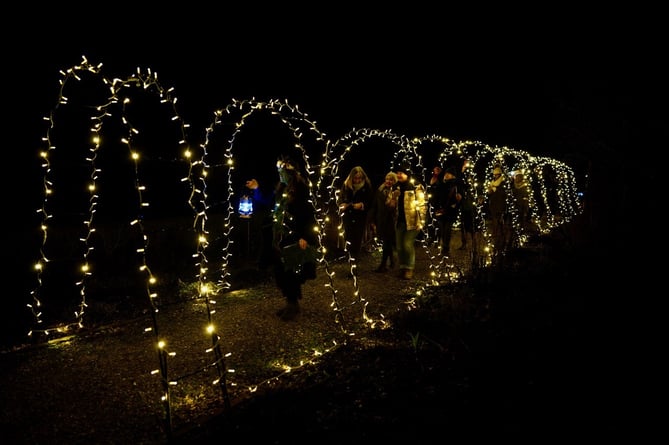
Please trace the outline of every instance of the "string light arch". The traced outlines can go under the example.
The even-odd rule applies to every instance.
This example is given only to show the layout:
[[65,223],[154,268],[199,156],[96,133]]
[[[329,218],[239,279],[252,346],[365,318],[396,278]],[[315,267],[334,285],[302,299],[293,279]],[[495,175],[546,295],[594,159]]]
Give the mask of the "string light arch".
[[[229,290],[231,237],[234,227],[234,199],[241,191],[235,186],[239,136],[247,129],[247,122],[258,114],[270,114],[292,135],[292,152],[299,157],[310,185],[311,199],[318,221],[320,264],[327,278],[326,288],[330,291],[335,322],[339,324],[344,336],[355,335],[347,326],[337,294],[336,278],[330,268],[327,244],[324,237],[329,225],[338,220],[336,205],[341,174],[340,169],[352,151],[359,150],[372,139],[382,139],[396,149],[390,151],[389,170],[406,159],[412,164],[418,181],[426,177],[422,149],[442,145],[441,151],[431,152],[431,158],[442,164],[458,159],[468,160],[470,167],[463,170],[465,184],[475,201],[477,227],[483,234],[489,254],[476,261],[487,266],[494,252],[485,223],[483,192],[493,165],[525,172],[532,190],[530,205],[540,232],[549,231],[570,220],[581,211],[575,174],[568,166],[556,160],[502,147],[493,147],[478,141],[456,141],[437,135],[411,139],[388,130],[354,129],[332,143],[308,115],[284,100],[234,100],[225,107],[215,111],[212,123],[205,129],[205,142],[194,148],[189,142],[189,126],[180,116],[173,90],[164,88],[158,81],[157,73],[140,69],[125,79],[109,79],[101,75],[102,64],[93,65],[84,56],[81,63],[61,72],[60,92],[57,104],[45,120],[48,124],[41,155],[43,170],[43,201],[40,210],[43,239],[39,258],[34,265],[37,285],[30,293],[31,301],[27,305],[34,318],[34,327],[28,334],[48,336],[82,329],[85,323],[85,310],[89,302],[87,283],[95,272],[90,259],[96,250],[97,210],[107,196],[99,195],[98,184],[105,168],[99,162],[107,131],[120,138],[115,142],[125,147],[134,183],[136,212],[132,218],[122,222],[136,230],[141,243],[136,250],[138,269],[152,313],[152,324],[145,329],[153,334],[160,367],[151,373],[160,375],[163,389],[162,396],[169,430],[171,427],[171,389],[180,377],[171,375],[169,363],[176,355],[169,351],[169,339],[159,328],[160,297],[159,292],[160,277],[154,273],[149,258],[150,236],[145,227],[145,215],[150,214],[151,200],[147,196],[156,196],[143,174],[142,128],[135,125],[132,109],[132,91],[142,91],[171,112],[167,125],[175,128],[174,152],[161,154],[180,166],[185,175],[176,179],[183,187],[193,219],[194,249],[192,256],[199,298],[206,306],[206,329],[211,342],[204,352],[213,356],[204,368],[216,368],[218,377],[213,383],[221,388],[225,404],[229,405],[226,383],[227,373],[225,358],[229,353],[221,350],[221,340],[214,322],[216,296]],[[46,300],[45,273],[51,262],[48,242],[51,222],[58,210],[53,197],[61,184],[55,181],[51,158],[58,152],[54,140],[59,128],[56,124],[58,112],[70,105],[65,86],[88,76],[93,77],[109,93],[102,102],[87,108],[91,123],[88,152],[80,161],[90,173],[85,188],[88,193],[87,208],[83,210],[82,233],[75,238],[81,258],[78,277],[74,285],[80,295],[73,321],[58,321],[44,328],[43,306]],[[426,287],[456,281],[462,274],[454,265],[433,251],[431,230],[424,228],[421,242],[431,261],[430,279],[421,285],[416,295],[421,296]],[[212,224],[209,217],[212,205],[207,186],[214,178],[223,179],[227,185],[223,194],[223,223]],[[507,180],[507,203],[511,211],[516,243],[522,246],[527,238],[517,220],[517,206]],[[366,300],[359,292],[358,283],[354,280],[354,292],[368,327],[385,326],[382,316],[370,317],[366,310]],[[216,252],[210,248],[210,235],[217,230],[225,243]],[[350,270],[355,271],[356,259],[348,255]],[[222,144],[222,135],[229,128],[233,131]],[[216,281],[209,266],[217,262]],[[341,224],[335,223],[341,239]]]

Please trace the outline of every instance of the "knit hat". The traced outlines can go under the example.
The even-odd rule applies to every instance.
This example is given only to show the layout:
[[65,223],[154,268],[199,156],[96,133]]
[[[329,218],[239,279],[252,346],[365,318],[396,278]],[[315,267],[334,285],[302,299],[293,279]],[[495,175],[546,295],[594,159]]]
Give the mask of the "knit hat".
[[399,173],[401,172],[407,174],[407,175],[411,175],[411,166],[408,162],[404,161],[402,161],[398,166],[396,169],[396,172]]
[[451,167],[452,168],[447,168],[444,172],[444,174],[448,173],[455,177],[457,176],[456,171],[455,169]]

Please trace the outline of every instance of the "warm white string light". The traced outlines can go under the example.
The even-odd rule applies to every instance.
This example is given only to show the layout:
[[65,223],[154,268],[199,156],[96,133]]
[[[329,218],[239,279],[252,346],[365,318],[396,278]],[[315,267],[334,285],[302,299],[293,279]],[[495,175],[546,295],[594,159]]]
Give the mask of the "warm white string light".
[[[151,206],[145,199],[148,184],[143,182],[140,167],[144,161],[141,147],[134,142],[143,129],[135,127],[128,111],[131,93],[138,89],[152,95],[172,112],[171,122],[179,127],[179,158],[175,160],[188,166],[188,175],[180,180],[189,190],[188,204],[193,212],[198,246],[192,256],[196,264],[199,299],[205,302],[207,318],[205,331],[213,344],[204,352],[216,354],[205,368],[215,367],[220,373],[215,381],[226,394],[226,358],[230,353],[222,353],[213,317],[217,295],[230,289],[231,234],[234,228],[234,189],[232,180],[238,137],[246,128],[250,117],[260,113],[269,113],[291,132],[294,140],[294,151],[299,154],[304,165],[318,226],[314,228],[318,234],[321,265],[328,280],[324,286],[330,290],[335,321],[346,336],[355,335],[343,315],[345,308],[338,297],[335,273],[331,271],[323,236],[329,226],[335,225],[340,241],[343,237],[336,204],[341,180],[339,165],[351,153],[374,139],[386,140],[392,148],[392,164],[407,158],[425,178],[422,149],[428,144],[442,144],[437,157],[442,164],[457,158],[468,159],[471,167],[464,172],[465,183],[475,200],[477,228],[484,236],[487,265],[495,253],[484,219],[481,190],[485,190],[486,174],[495,163],[523,171],[532,190],[530,206],[540,232],[549,232],[581,212],[575,175],[569,167],[558,161],[503,147],[493,147],[477,141],[458,142],[436,135],[410,139],[389,130],[355,129],[332,143],[307,115],[286,101],[233,100],[227,107],[214,111],[214,120],[206,130],[204,143],[195,149],[188,143],[187,125],[177,111],[173,89],[165,89],[159,84],[156,72],[141,69],[127,78],[110,80],[100,75],[102,64],[92,66],[84,56],[81,64],[61,72],[60,93],[56,107],[46,119],[49,126],[43,141],[46,148],[40,152],[44,170],[43,204],[41,208],[43,241],[40,258],[35,265],[37,287],[31,292],[32,302],[28,305],[39,327],[43,322],[43,274],[50,261],[46,251],[49,223],[58,209],[53,209],[50,200],[58,186],[52,176],[51,154],[56,150],[52,135],[56,126],[56,111],[75,104],[64,94],[66,86],[87,76],[98,78],[110,91],[104,103],[94,108],[91,145],[85,160],[91,172],[88,185],[89,207],[83,226],[88,232],[78,239],[84,245],[79,279],[75,284],[81,294],[74,322],[59,323],[55,326],[31,330],[30,335],[60,332],[83,327],[87,296],[87,282],[93,273],[89,257],[95,247],[92,236],[96,230],[95,214],[100,198],[97,185],[103,166],[99,165],[98,156],[108,122],[117,115],[126,134],[119,140],[126,146],[133,165],[139,215],[127,223],[140,232],[144,245],[137,249],[140,271],[146,278],[147,296],[152,308],[153,325],[145,330],[154,334],[159,355],[160,369],[152,372],[161,376],[164,388],[162,399],[170,417],[170,387],[176,385],[179,377],[168,377],[168,359],[177,355],[167,350],[168,343],[159,331],[158,315],[159,311],[158,278],[152,273],[147,257],[149,235],[144,228],[143,211]],[[211,252],[210,239],[209,203],[207,187],[213,171],[227,178],[226,203],[222,235],[226,242],[220,251]],[[462,274],[453,264],[430,250],[431,241],[428,229],[421,243],[431,259],[430,279],[417,290],[418,298],[427,287],[457,280]],[[361,293],[355,272],[357,259],[348,254],[348,263],[353,277],[353,305],[360,305],[365,324],[370,327],[388,327],[383,315],[372,317],[367,312],[367,301]],[[224,150],[222,165],[210,165],[211,139],[225,129],[231,122],[233,131]],[[528,240],[519,221],[510,181],[506,181],[507,203],[512,215],[512,228],[520,246]],[[211,282],[210,262],[213,254],[220,263],[215,284]],[[310,158],[313,154],[321,157],[317,168],[311,167]],[[281,367],[287,372],[295,367],[284,363]]]

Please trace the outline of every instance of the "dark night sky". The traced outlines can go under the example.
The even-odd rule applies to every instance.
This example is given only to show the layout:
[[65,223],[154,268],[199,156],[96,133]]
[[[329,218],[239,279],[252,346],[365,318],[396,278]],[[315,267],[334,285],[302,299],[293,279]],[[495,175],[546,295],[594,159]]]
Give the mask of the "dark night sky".
[[[317,122],[320,130],[335,140],[354,128],[390,129],[406,136],[442,135],[455,140],[474,140],[556,158],[581,171],[591,164],[591,184],[597,184],[596,207],[611,261],[626,261],[625,267],[645,267],[647,255],[627,255],[627,248],[651,248],[656,244],[637,237],[648,232],[647,219],[632,216],[658,208],[654,197],[667,144],[667,84],[665,23],[654,24],[666,15],[650,11],[615,11],[611,5],[591,16],[563,5],[547,14],[505,10],[520,17],[512,22],[493,11],[478,10],[465,17],[442,10],[405,6],[393,14],[386,9],[363,13],[359,4],[349,10],[339,1],[336,11],[321,3],[320,12],[286,18],[282,11],[258,10],[247,16],[217,4],[215,10],[157,9],[146,15],[139,5],[112,5],[100,12],[79,7],[69,12],[66,5],[27,5],[30,13],[13,12],[3,30],[3,99],[4,207],[3,271],[16,284],[3,312],[11,318],[23,313],[36,277],[30,267],[39,256],[40,231],[35,211],[42,203],[42,173],[38,156],[46,128],[42,118],[50,112],[58,96],[59,71],[80,63],[83,54],[92,62],[103,63],[103,74],[108,78],[129,76],[138,67],[158,72],[163,86],[174,86],[181,116],[193,126],[191,136],[201,135],[217,108],[224,108],[233,98],[286,99]],[[647,284],[652,274],[644,270],[640,275]]]
[[[603,171],[625,169],[644,156],[650,185],[656,179],[653,160],[666,144],[666,72],[656,50],[662,28],[651,27],[652,15],[621,14],[614,20],[598,20],[596,26],[581,14],[570,23],[551,24],[528,20],[521,29],[516,23],[486,21],[479,14],[463,18],[427,10],[379,11],[369,15],[357,10],[329,11],[315,19],[294,16],[289,20],[268,10],[251,16],[207,11],[153,11],[150,16],[118,12],[105,17],[97,14],[61,21],[50,15],[66,11],[43,11],[39,24],[30,16],[16,17],[19,33],[2,36],[5,42],[21,41],[21,45],[5,47],[5,110],[9,112],[8,129],[14,176],[5,178],[9,208],[19,212],[10,222],[25,232],[23,215],[30,214],[42,203],[38,153],[45,127],[42,119],[52,108],[58,95],[59,70],[80,63],[82,55],[103,66],[105,77],[127,77],[138,67],[158,72],[163,86],[174,86],[181,116],[192,125],[190,136],[200,140],[216,109],[225,107],[233,98],[286,99],[318,123],[319,129],[334,139],[355,128],[389,129],[408,136],[442,135],[457,140],[475,140],[553,157],[580,168],[592,161]],[[645,26],[632,34],[628,24],[634,21]]]
[[18,32],[5,32],[5,70],[13,109],[17,110],[12,127],[32,131],[51,108],[57,92],[58,71],[79,63],[83,54],[92,62],[102,62],[106,77],[128,77],[138,66],[158,71],[163,86],[174,86],[183,117],[193,125],[195,133],[209,123],[214,109],[226,106],[233,98],[286,99],[318,122],[321,130],[335,138],[354,128],[392,128],[396,133],[414,136],[437,134],[457,139],[470,139],[558,157],[570,152],[588,153],[594,143],[615,151],[641,134],[645,143],[652,143],[664,120],[646,108],[666,93],[664,64],[658,52],[664,39],[653,11],[608,8],[593,15],[564,6],[545,17],[506,4],[501,11],[491,7],[454,11],[417,4],[398,8],[364,9],[340,2],[334,7],[323,4],[320,12],[292,8],[290,4],[212,9],[184,6],[173,9],[140,7],[124,10],[101,11],[87,10],[73,14],[63,5],[42,7],[13,17]]
[[586,285],[596,293],[584,306],[598,304],[583,323],[605,324],[599,343],[592,342],[596,358],[600,348],[617,350],[610,370],[615,376],[621,367],[638,364],[640,379],[624,376],[610,388],[617,396],[625,385],[644,386],[648,369],[662,369],[644,362],[662,356],[652,340],[662,336],[645,330],[667,325],[665,320],[652,320],[665,312],[652,309],[663,298],[657,298],[660,261],[656,261],[664,224],[658,214],[667,198],[655,199],[660,190],[658,173],[666,157],[668,130],[668,81],[665,13],[623,4],[619,12],[613,4],[591,8],[560,3],[516,8],[506,2],[491,6],[476,2],[468,14],[447,11],[442,1],[425,8],[419,2],[401,3],[398,11],[359,3],[349,7],[338,1],[335,7],[320,2],[289,13],[287,2],[265,5],[251,1],[252,14],[241,13],[228,4],[215,3],[196,11],[181,4],[156,3],[153,11],[138,3],[73,4],[72,12],[63,2],[44,5],[28,2],[6,10],[2,37],[3,105],[3,273],[6,280],[0,338],[29,316],[25,306],[36,279],[30,265],[39,257],[40,232],[35,210],[42,205],[42,173],[38,156],[45,130],[44,120],[58,97],[60,70],[79,63],[83,54],[92,62],[102,62],[105,77],[128,77],[138,66],[158,72],[163,86],[174,86],[181,116],[192,125],[191,137],[201,138],[216,109],[225,107],[233,98],[286,99],[317,122],[320,129],[334,140],[354,128],[390,129],[407,136],[441,135],[457,140],[477,140],[493,146],[505,146],[561,160],[582,173],[590,167],[594,232],[600,254],[591,269],[606,269]]
[[33,132],[44,128],[41,118],[52,109],[58,90],[59,70],[80,63],[83,54],[93,63],[102,62],[104,76],[126,78],[139,67],[156,71],[163,86],[174,86],[180,113],[192,125],[191,136],[200,139],[213,117],[214,110],[225,107],[233,99],[286,99],[317,122],[320,129],[334,139],[354,128],[389,129],[408,136],[442,135],[457,140],[478,140],[491,145],[505,146],[569,161],[575,154],[589,157],[603,151],[611,155],[628,150],[624,145],[641,140],[644,145],[654,145],[665,124],[653,103],[665,90],[656,71],[643,76],[614,74],[606,69],[579,70],[564,64],[559,71],[524,65],[504,64],[495,59],[466,62],[460,65],[432,56],[434,60],[403,54],[387,54],[381,49],[341,50],[319,53],[302,49],[262,47],[261,51],[215,51],[206,45],[190,52],[165,53],[165,49],[123,48],[69,43],[58,51],[23,61],[18,87],[15,106],[19,122],[13,128],[25,129],[27,138],[20,137],[21,144],[39,145],[41,135]]
[[156,71],[163,86],[174,86],[181,113],[198,130],[210,122],[215,109],[225,107],[233,98],[286,99],[318,122],[321,130],[335,138],[354,128],[389,128],[400,134],[415,136],[438,134],[457,139],[474,139],[493,145],[504,145],[533,152],[557,151],[551,145],[564,136],[562,126],[577,127],[601,136],[623,125],[644,125],[632,120],[646,112],[638,106],[657,92],[653,81],[658,73],[641,79],[634,76],[614,75],[608,70],[583,70],[565,64],[560,71],[545,68],[490,59],[468,60],[461,65],[440,59],[439,54],[387,54],[383,48],[355,48],[313,51],[289,46],[280,48],[264,47],[246,52],[211,49],[208,45],[196,47],[191,53],[165,52],[165,48],[152,49],[113,47],[84,44],[79,47],[70,43],[52,54],[27,60],[25,64],[30,70],[17,105],[23,109],[27,126],[51,109],[58,89],[59,70],[80,63],[83,54],[93,63],[102,62],[105,76],[127,78],[139,67]]
[[[630,325],[664,326],[666,321],[650,322],[665,311],[655,310],[661,261],[656,261],[664,227],[658,214],[667,198],[654,199],[659,192],[659,169],[665,163],[669,120],[667,116],[666,13],[623,4],[619,12],[612,3],[586,11],[584,5],[544,4],[539,11],[526,6],[472,4],[476,10],[464,15],[446,11],[444,3],[434,2],[434,11],[415,2],[400,4],[401,10],[376,9],[372,6],[318,3],[290,15],[285,2],[267,6],[252,2],[253,14],[243,14],[227,5],[212,3],[211,9],[190,10],[181,3],[175,6],[162,2],[148,12],[141,4],[76,4],[71,12],[63,2],[44,5],[28,2],[6,11],[2,37],[3,107],[3,274],[7,280],[0,335],[29,315],[25,306],[36,279],[30,265],[39,257],[40,234],[35,211],[42,203],[42,173],[38,156],[46,128],[42,118],[50,112],[58,96],[59,71],[79,63],[83,54],[92,62],[102,62],[105,77],[127,77],[138,67],[156,70],[163,86],[174,86],[181,116],[193,126],[191,136],[201,135],[217,108],[225,107],[233,98],[286,99],[318,122],[319,129],[334,139],[355,128],[390,129],[407,136],[441,135],[457,140],[471,139],[556,158],[581,171],[591,166],[592,232],[603,263],[592,262],[592,269],[606,267],[600,295],[592,299],[603,303],[592,312],[593,327],[605,320],[613,326],[601,343],[616,350],[615,369],[633,362],[635,353],[655,358],[662,345],[650,350],[649,339],[660,338],[655,332],[630,344],[613,341],[610,331],[635,341],[637,332]],[[658,369],[639,362],[639,369]]]
[[181,113],[198,135],[210,121],[214,109],[226,106],[233,98],[286,99],[318,122],[320,129],[335,138],[354,128],[387,128],[409,136],[440,134],[457,140],[470,139],[557,157],[576,152],[589,156],[593,145],[616,152],[641,135],[645,144],[654,144],[665,120],[647,107],[661,104],[666,71],[652,50],[659,44],[659,31],[648,24],[635,34],[613,20],[592,25],[584,15],[558,25],[529,20],[521,27],[512,22],[487,22],[479,15],[458,18],[423,9],[364,13],[341,9],[317,20],[290,16],[287,11],[267,11],[263,14],[217,13],[210,11],[160,11],[104,17],[93,16],[90,25],[84,20],[50,21],[25,31],[22,46],[10,47],[6,72],[11,78],[10,95],[17,122],[11,127],[25,129],[43,128],[41,120],[54,103],[58,87],[58,70],[80,63],[83,54],[92,62],[103,62],[106,77],[127,77],[138,67],[156,70],[164,86],[174,86]]

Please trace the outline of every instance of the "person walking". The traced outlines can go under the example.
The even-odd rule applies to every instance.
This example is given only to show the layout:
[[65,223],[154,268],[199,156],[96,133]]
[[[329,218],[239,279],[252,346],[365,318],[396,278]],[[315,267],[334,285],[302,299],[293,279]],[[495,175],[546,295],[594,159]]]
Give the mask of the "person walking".
[[355,259],[359,259],[362,249],[363,241],[367,232],[368,213],[373,201],[374,191],[369,177],[361,166],[356,166],[351,169],[349,174],[343,184],[339,198],[339,208],[342,214],[344,232],[344,236],[350,256]]
[[493,169],[493,173],[492,180],[488,182],[487,191],[489,200],[488,205],[490,213],[491,231],[493,242],[496,249],[501,252],[506,248],[506,226],[505,222],[507,210],[505,182],[505,177],[500,166],[496,165]]
[[[318,227],[314,208],[310,200],[309,185],[296,164],[289,157],[281,156],[276,164],[280,179],[274,191],[274,207],[272,213],[273,228],[272,245],[272,258],[275,281],[286,301],[286,306],[276,313],[283,320],[294,320],[300,311],[299,301],[302,297],[302,286],[307,280],[316,278],[316,255],[318,243],[317,231]],[[253,179],[247,182],[247,187],[255,191],[259,186],[257,180]]]
[[514,198],[518,216],[518,221],[522,234],[526,232],[528,228],[530,220],[529,189],[527,182],[525,181],[525,177],[523,173],[519,171],[513,177],[513,184],[512,191]]
[[452,230],[453,225],[458,218],[462,196],[458,191],[458,182],[457,184],[455,169],[449,167],[444,172],[442,181],[436,190],[436,205],[435,216],[437,220],[440,233],[440,239],[441,241],[440,248],[442,256],[450,256],[450,249]]
[[256,179],[246,181],[246,186],[250,191],[250,195],[253,213],[250,218],[251,230],[249,236],[253,235],[253,241],[247,240],[254,248],[253,255],[257,260],[257,268],[260,273],[269,275],[271,269],[273,264],[272,257],[272,213],[274,205],[274,195],[272,185],[268,185],[266,190],[261,190]]
[[427,189],[428,193],[428,209],[426,222],[426,226],[428,233],[428,238],[433,245],[440,246],[441,244],[441,237],[442,233],[439,227],[439,223],[436,217],[435,213],[438,207],[438,195],[443,179],[443,168],[439,165],[435,165],[432,170],[432,174],[428,181]]
[[460,176],[457,178],[458,182],[458,192],[461,194],[462,198],[460,205],[461,240],[461,244],[459,250],[467,250],[468,238],[471,242],[472,247],[475,247],[475,212],[474,201],[472,193],[467,185],[465,172],[469,165],[469,160],[465,159],[461,168]]
[[382,255],[380,264],[375,272],[386,272],[389,268],[393,269],[395,265],[396,245],[396,218],[397,198],[393,193],[393,188],[397,181],[397,175],[392,171],[387,173],[383,182],[376,191],[372,206],[369,212],[370,225],[372,230],[381,241],[382,245]]
[[426,193],[423,185],[411,179],[411,165],[407,162],[402,162],[396,170],[398,181],[393,191],[397,198],[397,203],[396,245],[398,254],[399,274],[401,279],[409,280],[413,278],[416,256],[415,241],[424,224],[427,211]]

